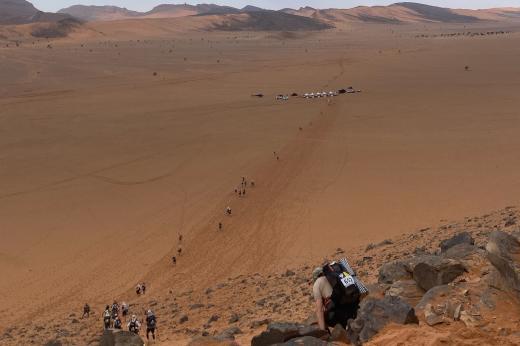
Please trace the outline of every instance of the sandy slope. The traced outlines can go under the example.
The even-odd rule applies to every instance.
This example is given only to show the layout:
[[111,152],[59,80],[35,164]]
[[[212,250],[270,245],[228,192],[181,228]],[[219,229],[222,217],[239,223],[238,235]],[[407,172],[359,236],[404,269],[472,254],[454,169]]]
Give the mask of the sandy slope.
[[[147,280],[152,293],[210,285],[231,276],[254,272],[266,274],[300,263],[317,261],[336,247],[339,238],[350,247],[373,242],[422,226],[519,203],[517,150],[520,146],[518,109],[520,37],[515,27],[489,26],[349,26],[332,32],[305,34],[293,40],[266,33],[185,33],[163,21],[97,23],[90,33],[51,43],[42,40],[0,49],[0,167],[0,251],[2,328],[20,323],[26,315],[55,319],[65,311],[77,311],[86,300],[97,307],[114,298],[129,295],[138,280]],[[337,97],[332,101],[294,99],[281,104],[273,99],[274,94],[335,89],[351,85],[364,90],[360,94]],[[514,31],[508,35],[472,38],[416,39],[415,34],[493,29]],[[257,186],[240,199],[232,192],[243,176],[254,179]],[[171,268],[170,257],[176,251],[178,233],[184,234],[183,254],[176,269]],[[262,90],[268,96],[259,100],[248,95]],[[233,217],[226,217],[223,212],[226,205],[233,207]],[[225,225],[222,233],[216,232],[218,221]]]

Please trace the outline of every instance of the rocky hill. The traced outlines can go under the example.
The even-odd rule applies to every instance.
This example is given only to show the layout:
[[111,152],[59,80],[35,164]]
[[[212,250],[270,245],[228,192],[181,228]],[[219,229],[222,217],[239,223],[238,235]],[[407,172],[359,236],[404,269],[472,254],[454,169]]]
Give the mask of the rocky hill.
[[[373,345],[399,344],[516,345],[520,344],[520,253],[519,210],[513,206],[481,216],[469,217],[459,222],[446,222],[438,228],[426,228],[391,239],[357,248],[337,247],[323,257],[336,259],[347,256],[357,271],[358,276],[369,286],[370,294],[363,300],[357,319],[351,322],[348,333],[337,328],[332,334],[334,342]],[[327,345],[328,335],[324,336],[316,327],[311,296],[311,269],[321,263],[302,263],[299,267],[289,268],[279,273],[264,274],[254,273],[223,279],[210,286],[197,287],[184,291],[154,291],[153,282],[145,295],[130,294],[116,299],[130,302],[130,312],[141,317],[146,309],[154,310],[158,319],[158,344],[225,345],[250,344],[260,346],[284,342],[288,345],[299,344],[297,340],[306,340],[308,345]],[[0,341],[3,345],[38,344],[97,344],[102,334],[102,322],[100,316],[105,304],[94,306],[90,317],[81,318],[81,306],[65,310],[46,311],[28,321],[22,321],[3,331]],[[109,332],[104,338],[125,337]]]
[[0,25],[9,25],[24,24],[42,22],[56,22],[65,19],[70,18],[70,16],[65,14],[59,14],[40,11],[29,2],[25,0],[0,0]]
[[226,18],[220,23],[213,24],[213,29],[227,31],[308,31],[321,30],[333,28],[333,26],[312,18],[301,17],[276,11],[255,11],[238,15],[233,15]]

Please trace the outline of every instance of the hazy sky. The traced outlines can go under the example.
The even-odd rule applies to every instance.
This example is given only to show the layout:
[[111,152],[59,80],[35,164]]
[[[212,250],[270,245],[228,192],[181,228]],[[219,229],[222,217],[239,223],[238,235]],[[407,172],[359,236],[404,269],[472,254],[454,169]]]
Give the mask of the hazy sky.
[[[348,8],[360,5],[385,5],[405,0],[384,1],[386,0],[359,1],[353,0],[213,0],[201,0],[199,1],[185,1],[192,4],[203,3],[208,3],[223,4],[240,8],[248,4],[271,9],[278,9],[286,7],[298,8],[304,6],[310,6],[318,8]],[[62,8],[77,4],[94,5],[114,5],[140,11],[147,11],[159,4],[168,3],[184,3],[184,1],[158,0],[30,0],[39,10],[50,11],[56,11]],[[438,6],[456,8],[479,8],[502,7],[520,7],[520,0],[423,0],[425,1],[416,0],[414,1]]]

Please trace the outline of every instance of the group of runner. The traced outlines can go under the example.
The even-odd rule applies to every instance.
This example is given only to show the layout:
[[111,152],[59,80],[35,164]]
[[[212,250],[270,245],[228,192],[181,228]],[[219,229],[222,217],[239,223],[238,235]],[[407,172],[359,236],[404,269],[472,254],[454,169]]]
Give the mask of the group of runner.
[[[115,299],[111,306],[107,304],[102,314],[104,329],[112,329],[123,330],[123,325],[125,322],[128,330],[129,331],[136,334],[140,334],[141,323],[134,313],[127,322],[127,317],[129,313],[129,306],[126,302],[118,303]],[[153,340],[155,340],[155,334],[157,322],[155,315],[151,309],[145,311],[144,321],[146,322],[146,337],[149,341],[151,335]],[[85,303],[83,310],[83,318],[87,318],[90,317],[91,309],[88,303]]]

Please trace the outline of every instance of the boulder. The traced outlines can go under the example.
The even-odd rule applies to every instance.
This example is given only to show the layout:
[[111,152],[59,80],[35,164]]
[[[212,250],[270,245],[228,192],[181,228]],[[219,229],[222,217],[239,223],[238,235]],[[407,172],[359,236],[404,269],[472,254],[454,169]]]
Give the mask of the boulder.
[[506,287],[520,297],[520,242],[518,238],[514,236],[501,231],[494,231],[489,235],[489,240],[486,246],[487,256],[490,261],[500,274],[500,279],[504,287]]
[[413,279],[417,282],[418,286],[426,291],[436,286],[447,284],[453,281],[457,277],[465,272],[466,270],[462,263],[458,261],[450,259],[446,259],[439,256],[424,256],[417,261],[413,269]]
[[424,310],[428,304],[434,305],[436,303],[443,302],[450,297],[455,296],[459,294],[459,289],[449,285],[443,285],[437,286],[432,288],[425,293],[419,302],[415,307],[416,310]]
[[99,341],[100,346],[143,346],[144,343],[140,336],[134,333],[128,331],[112,329],[107,329],[109,330],[105,330]]
[[328,334],[326,331],[322,330],[316,325],[305,325],[296,323],[284,322],[277,322],[268,324],[267,330],[254,337],[251,342],[251,346],[266,346],[285,342],[292,339],[305,336],[320,337]]
[[465,243],[461,243],[453,246],[447,249],[442,255],[446,258],[457,260],[461,260],[466,259],[477,253],[482,251],[475,246],[470,244]]
[[356,319],[349,321],[349,327],[347,331],[350,341],[356,344],[365,342],[375,335],[389,323],[402,324],[417,324],[418,320],[413,307],[398,297],[387,296],[383,299],[376,299],[368,297],[362,302]]
[[390,296],[399,297],[405,301],[412,306],[415,306],[421,299],[425,292],[425,291],[420,288],[414,280],[400,280],[393,283],[388,289],[385,293],[385,296]]
[[334,344],[328,342],[314,337],[307,336],[303,337],[300,337],[292,339],[284,343],[280,343],[274,345],[278,346],[330,346],[328,345],[333,346]]
[[443,240],[440,244],[441,252],[445,252],[446,251],[450,248],[456,245],[461,244],[465,244],[474,245],[474,240],[468,232],[462,232],[450,238],[445,240]]
[[411,278],[410,272],[408,271],[406,266],[404,262],[398,261],[392,261],[394,262],[387,263],[382,266],[379,271],[378,282],[385,284],[391,284],[399,280],[406,280]]

